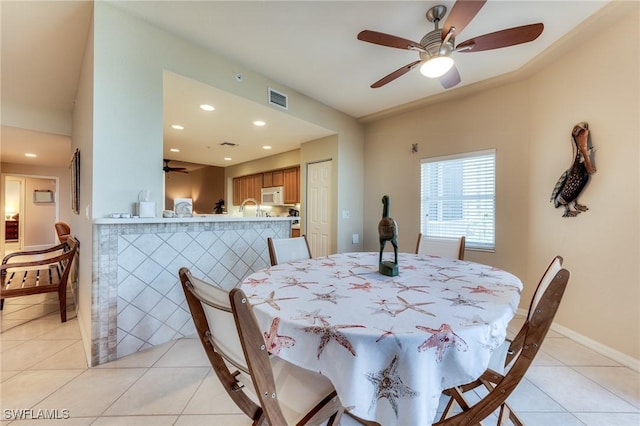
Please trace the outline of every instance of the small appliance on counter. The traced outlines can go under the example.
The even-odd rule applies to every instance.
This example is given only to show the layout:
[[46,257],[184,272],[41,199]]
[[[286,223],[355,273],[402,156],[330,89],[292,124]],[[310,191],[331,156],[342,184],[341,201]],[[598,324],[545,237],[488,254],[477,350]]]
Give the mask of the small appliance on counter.
[[[288,217],[299,217],[299,210],[291,208],[290,207]],[[298,224],[300,223],[299,219],[297,220],[293,220],[292,223],[293,225]]]
[[192,217],[193,213],[193,202],[191,198],[174,198],[174,211],[177,217]]

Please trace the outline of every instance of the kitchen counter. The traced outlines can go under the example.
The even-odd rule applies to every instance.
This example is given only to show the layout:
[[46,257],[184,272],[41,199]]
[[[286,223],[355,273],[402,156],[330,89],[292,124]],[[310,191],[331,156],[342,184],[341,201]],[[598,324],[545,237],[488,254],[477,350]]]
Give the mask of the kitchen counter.
[[91,365],[95,366],[181,337],[193,335],[195,331],[178,276],[180,267],[188,267],[194,275],[228,289],[237,285],[247,276],[270,265],[266,238],[285,238],[290,237],[292,217],[235,217],[227,215],[199,215],[187,218],[96,218],[93,223],[92,320]]
[[254,221],[258,222],[275,221],[292,221],[300,218],[294,217],[253,217],[231,216],[223,214],[219,215],[197,214],[192,217],[174,218],[164,218],[160,217],[148,218],[100,218],[94,219],[94,224],[142,224],[165,223],[193,223],[216,222],[247,222]]

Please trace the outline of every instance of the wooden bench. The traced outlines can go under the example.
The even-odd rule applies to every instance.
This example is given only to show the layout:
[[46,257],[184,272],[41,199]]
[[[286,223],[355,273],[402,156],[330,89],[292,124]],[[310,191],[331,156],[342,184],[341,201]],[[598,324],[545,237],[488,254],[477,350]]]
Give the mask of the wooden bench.
[[2,310],[5,298],[17,297],[42,293],[57,292],[59,300],[61,322],[66,322],[66,294],[68,279],[78,247],[78,242],[72,235],[65,242],[48,249],[17,252],[11,253],[4,257],[0,266],[1,285],[0,292],[0,310]]

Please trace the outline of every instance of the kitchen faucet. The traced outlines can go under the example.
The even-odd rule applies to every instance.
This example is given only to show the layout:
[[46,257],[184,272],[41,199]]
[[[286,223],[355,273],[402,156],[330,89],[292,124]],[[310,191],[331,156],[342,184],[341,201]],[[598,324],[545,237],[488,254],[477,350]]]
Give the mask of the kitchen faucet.
[[248,198],[243,201],[242,202],[239,209],[239,212],[243,212],[245,204],[248,202],[252,202],[257,205],[256,213],[256,217],[261,217],[263,212],[260,208],[260,205],[255,198]]

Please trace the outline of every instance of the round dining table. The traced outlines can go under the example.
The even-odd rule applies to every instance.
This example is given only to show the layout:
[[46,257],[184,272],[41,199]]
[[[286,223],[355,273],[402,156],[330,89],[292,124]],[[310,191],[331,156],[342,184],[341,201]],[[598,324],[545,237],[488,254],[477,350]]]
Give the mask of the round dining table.
[[241,285],[250,302],[271,353],[296,365],[323,374],[331,380],[345,408],[356,416],[385,425],[428,425],[434,422],[441,394],[444,389],[470,382],[480,376],[488,366],[491,355],[505,340],[508,324],[516,312],[522,288],[520,279],[508,272],[483,264],[441,257],[403,253],[398,254],[399,275],[392,277],[378,273],[379,253],[353,252],[275,265],[254,273],[244,279]]

